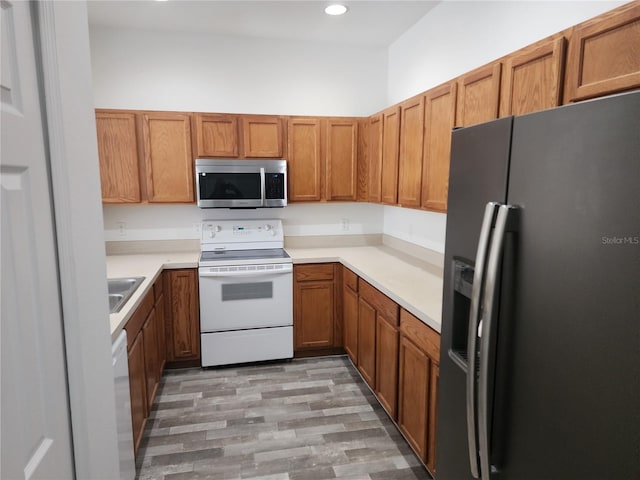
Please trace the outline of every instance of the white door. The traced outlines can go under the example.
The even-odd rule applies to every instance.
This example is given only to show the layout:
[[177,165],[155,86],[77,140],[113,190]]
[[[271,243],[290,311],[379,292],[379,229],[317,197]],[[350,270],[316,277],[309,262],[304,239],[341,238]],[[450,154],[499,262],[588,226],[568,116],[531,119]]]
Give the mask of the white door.
[[39,90],[30,6],[29,2],[0,0],[1,14],[1,73],[0,98],[1,120],[0,198],[1,238],[1,418],[0,479],[38,478],[73,479],[74,473],[59,285],[47,155]]

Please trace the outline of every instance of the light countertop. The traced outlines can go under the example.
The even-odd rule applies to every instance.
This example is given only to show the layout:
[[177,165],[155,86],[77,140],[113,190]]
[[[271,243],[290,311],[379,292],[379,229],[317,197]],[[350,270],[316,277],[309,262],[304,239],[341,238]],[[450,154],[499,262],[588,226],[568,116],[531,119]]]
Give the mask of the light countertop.
[[119,312],[110,314],[110,328],[112,340],[116,339],[121,330],[140,304],[147,293],[152,287],[155,281],[164,269],[197,268],[199,257],[199,251],[192,252],[178,252],[128,255],[107,255],[107,278],[135,277],[144,276],[144,280]]
[[293,260],[294,264],[332,262],[340,262],[355,273],[436,331],[441,332],[441,309],[443,285],[442,270],[436,266],[409,256],[387,246],[373,246],[318,248],[285,248]]
[[[340,262],[355,273],[439,333],[441,326],[442,270],[431,264],[411,257],[385,245],[370,246],[315,248],[285,248],[293,260],[294,264],[331,262]],[[198,268],[199,251],[142,254],[116,255],[107,255],[107,274],[109,278],[144,276],[144,281],[118,313],[110,314],[110,331],[114,341],[164,268],[165,269]]]

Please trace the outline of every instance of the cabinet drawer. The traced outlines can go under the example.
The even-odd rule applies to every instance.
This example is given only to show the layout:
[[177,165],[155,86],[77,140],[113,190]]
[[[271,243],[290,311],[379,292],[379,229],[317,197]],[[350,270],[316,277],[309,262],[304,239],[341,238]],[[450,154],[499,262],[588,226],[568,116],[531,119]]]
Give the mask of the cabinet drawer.
[[319,264],[297,265],[294,268],[295,280],[299,282],[325,280],[333,280],[334,276],[334,266],[331,262],[327,264]]
[[440,335],[436,331],[429,327],[409,312],[401,308],[400,317],[400,330],[402,334],[410,339],[430,357],[437,363],[439,363],[440,353]]
[[360,278],[359,285],[360,298],[362,298],[375,308],[379,315],[380,315],[393,326],[398,326],[398,305],[392,300],[365,281]]
[[358,291],[358,276],[353,272],[347,268],[343,266],[343,280],[344,284],[356,292]]
[[[135,338],[140,331],[148,315],[151,311],[154,305],[154,299],[153,290],[150,290],[145,296],[140,304],[132,316],[128,321],[124,327],[127,333],[127,338]],[[132,343],[128,346],[131,347]],[[132,348],[128,348],[129,351]]]

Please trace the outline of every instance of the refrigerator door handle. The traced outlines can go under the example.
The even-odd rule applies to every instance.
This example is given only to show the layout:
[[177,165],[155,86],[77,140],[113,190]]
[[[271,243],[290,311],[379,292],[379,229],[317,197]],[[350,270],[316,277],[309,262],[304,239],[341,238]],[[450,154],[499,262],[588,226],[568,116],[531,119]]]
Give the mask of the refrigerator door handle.
[[489,411],[490,407],[489,386],[490,364],[494,353],[490,351],[493,346],[492,340],[494,321],[497,309],[495,304],[499,271],[504,248],[504,241],[506,232],[511,230],[517,208],[509,205],[501,205],[498,211],[494,233],[488,259],[485,285],[483,296],[482,328],[480,346],[478,390],[478,434],[481,480],[490,480],[491,476],[490,454],[489,423]]
[[468,328],[467,349],[467,374],[466,397],[468,444],[471,474],[475,478],[480,478],[479,460],[478,449],[476,387],[477,342],[480,311],[480,301],[482,294],[486,259],[490,245],[490,240],[492,227],[496,213],[500,204],[494,202],[490,202],[486,205],[479,239],[474,270]]

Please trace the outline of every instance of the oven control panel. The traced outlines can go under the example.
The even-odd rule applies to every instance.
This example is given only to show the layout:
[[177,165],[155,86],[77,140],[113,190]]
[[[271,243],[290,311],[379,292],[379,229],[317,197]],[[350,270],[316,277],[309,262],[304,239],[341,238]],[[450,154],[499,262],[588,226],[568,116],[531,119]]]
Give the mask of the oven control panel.
[[283,228],[281,219],[259,220],[205,220],[202,224],[201,245],[203,250],[212,249],[275,248],[282,248],[283,240]]

